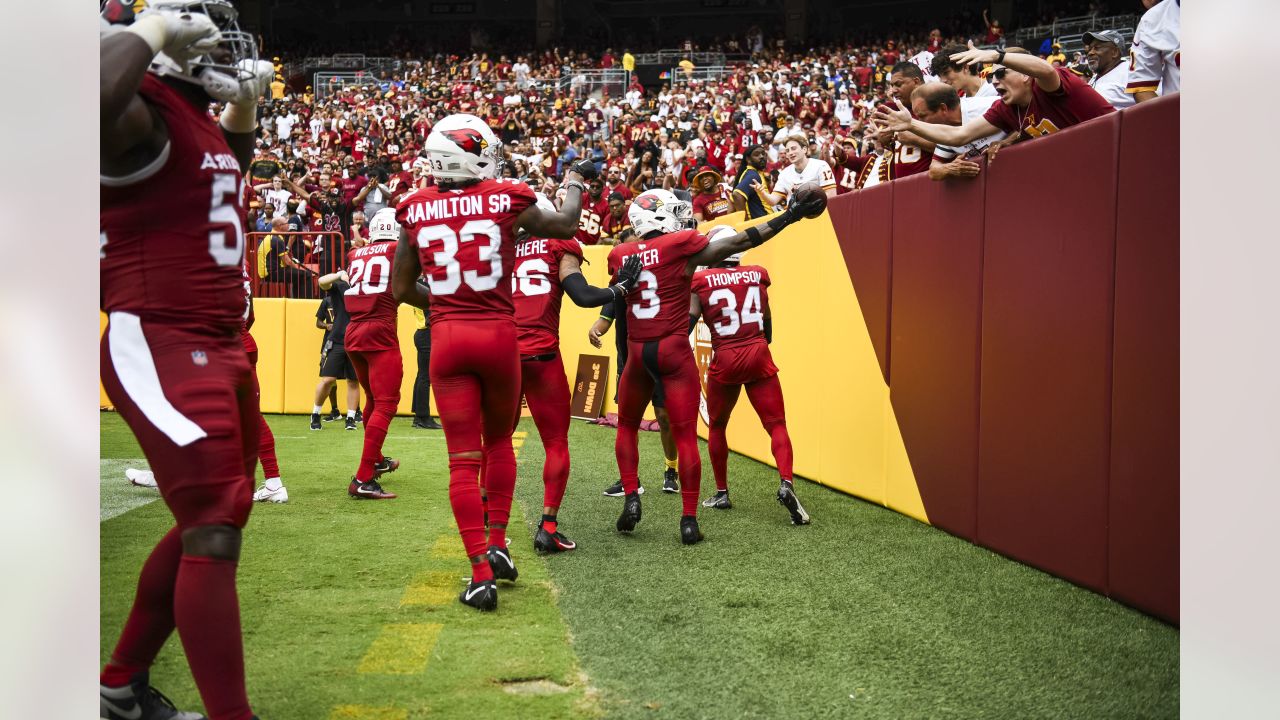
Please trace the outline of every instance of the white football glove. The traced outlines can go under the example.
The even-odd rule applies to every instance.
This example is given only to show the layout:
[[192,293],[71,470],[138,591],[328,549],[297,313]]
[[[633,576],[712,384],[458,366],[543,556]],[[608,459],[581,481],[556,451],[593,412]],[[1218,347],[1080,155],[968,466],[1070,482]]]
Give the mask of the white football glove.
[[141,36],[155,52],[164,54],[176,62],[184,65],[192,58],[211,53],[216,49],[221,39],[220,32],[211,18],[201,13],[180,13],[170,9],[145,9],[127,30]]
[[264,60],[246,60],[241,61],[239,65],[240,69],[252,75],[249,79],[241,80],[239,90],[235,98],[229,102],[242,105],[256,104],[263,94],[268,90],[274,74],[274,67],[271,62]]

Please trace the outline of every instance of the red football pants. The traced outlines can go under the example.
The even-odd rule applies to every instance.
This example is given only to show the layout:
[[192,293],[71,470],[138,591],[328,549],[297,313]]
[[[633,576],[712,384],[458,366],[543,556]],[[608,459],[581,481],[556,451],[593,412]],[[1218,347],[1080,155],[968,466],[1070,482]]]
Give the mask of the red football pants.
[[696,427],[700,390],[697,367],[687,337],[674,334],[658,341],[642,342],[629,340],[629,349],[619,386],[619,424],[615,448],[621,479],[626,493],[636,492],[638,484],[638,429],[645,407],[651,400],[661,396],[669,417],[671,432],[677,448],[684,516],[696,516],[699,499],[701,464],[696,432]]
[[371,350],[354,350],[348,347],[346,351],[351,361],[366,399],[363,411],[365,430],[363,450],[356,474],[356,480],[364,482],[373,478],[374,466],[383,459],[383,446],[390,423],[398,407],[403,371],[403,365],[399,347],[389,349]]
[[245,693],[242,647],[234,561],[185,554],[180,537],[182,531],[209,525],[244,527],[251,509],[260,416],[248,356],[237,338],[217,337],[161,324],[145,323],[131,313],[113,312],[101,343],[101,378],[109,398],[135,435],[155,475],[161,495],[178,523],[156,546],[141,573],[134,604],[101,681],[120,686],[133,674],[147,668],[176,626],[194,678],[210,717],[216,720],[246,720],[252,715]]
[[552,358],[545,360],[523,359],[521,363],[522,390],[543,444],[545,453],[543,472],[544,494],[544,507],[559,509],[566,487],[570,469],[570,457],[567,437],[570,419],[570,394],[561,356],[557,348]]
[[[792,480],[793,458],[792,446],[786,426],[784,402],[780,383],[777,374],[745,384],[748,399],[771,438],[771,447],[781,479]],[[706,388],[709,421],[708,449],[717,490],[727,490],[727,462],[728,450],[725,431],[743,385],[721,383],[708,376]]]
[[[259,444],[258,453],[264,474],[264,478],[278,478],[280,474],[275,448],[274,436],[263,415],[259,411]],[[260,400],[260,385],[256,370],[256,365],[258,354],[256,350],[248,353],[251,366],[254,396]]]
[[[484,554],[487,542],[479,481],[480,465],[484,464],[490,520],[491,524],[504,525],[508,523],[515,482],[516,468],[511,438],[519,415],[521,379],[515,324],[511,318],[491,319],[468,318],[436,322],[432,326],[430,375],[450,457],[450,501],[467,556],[472,557]],[[481,452],[481,459],[459,455]]]

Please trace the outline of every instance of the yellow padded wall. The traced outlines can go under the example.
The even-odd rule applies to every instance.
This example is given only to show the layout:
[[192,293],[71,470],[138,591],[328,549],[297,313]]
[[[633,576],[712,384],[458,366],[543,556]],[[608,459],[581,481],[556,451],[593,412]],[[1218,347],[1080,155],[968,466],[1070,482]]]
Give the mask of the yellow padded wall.
[[258,348],[257,372],[260,389],[260,408],[263,413],[279,413],[283,411],[284,401],[285,323],[285,301],[280,299],[255,299],[254,304],[255,323],[250,331]]

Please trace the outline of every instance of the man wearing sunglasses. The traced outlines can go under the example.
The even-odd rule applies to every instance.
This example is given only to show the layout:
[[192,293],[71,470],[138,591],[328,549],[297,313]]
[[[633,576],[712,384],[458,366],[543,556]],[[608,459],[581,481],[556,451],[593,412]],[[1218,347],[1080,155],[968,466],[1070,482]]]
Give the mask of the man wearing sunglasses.
[[978,49],[970,43],[969,50],[950,56],[956,63],[964,65],[994,63],[998,66],[992,74],[1001,101],[991,105],[983,116],[974,118],[959,126],[941,125],[913,119],[910,110],[897,100],[898,110],[880,106],[875,113],[876,120],[895,131],[910,131],[923,138],[952,147],[959,147],[999,131],[1012,135],[1019,132],[1028,139],[1047,135],[1116,110],[1104,98],[1072,72],[1064,68],[1055,68],[1040,58],[1025,53]]

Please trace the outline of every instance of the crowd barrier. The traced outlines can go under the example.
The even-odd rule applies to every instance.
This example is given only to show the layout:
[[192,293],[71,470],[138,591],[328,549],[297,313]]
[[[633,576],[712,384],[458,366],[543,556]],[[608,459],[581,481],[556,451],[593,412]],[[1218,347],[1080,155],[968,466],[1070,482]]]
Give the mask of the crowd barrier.
[[[1179,102],[1176,94],[1007,150],[974,181],[932,182],[922,175],[833,199],[827,215],[797,224],[743,259],[768,268],[774,332],[772,351],[781,374],[798,475],[888,507],[1172,622],[1178,622],[1178,274]],[[309,413],[317,374],[321,331],[315,328],[316,300],[259,299],[255,310],[263,411]],[[598,312],[563,303],[560,347],[571,384],[581,355],[614,357],[612,333],[598,351],[586,337]],[[748,404],[740,403],[726,432],[731,449],[771,465],[770,441]],[[402,306],[399,329],[406,369],[399,412],[408,415],[415,364],[413,314]],[[605,284],[607,247],[589,247],[583,271],[592,284]],[[615,410],[611,383],[604,411]]]

